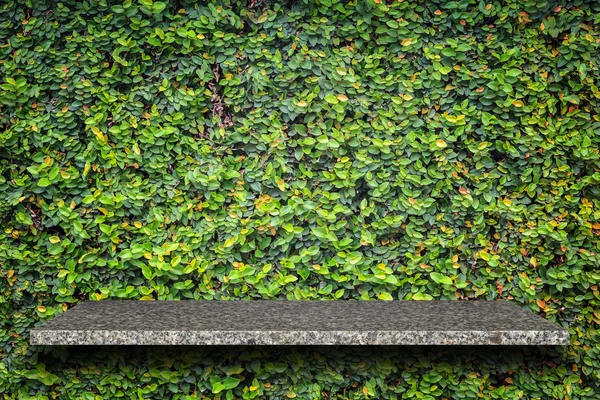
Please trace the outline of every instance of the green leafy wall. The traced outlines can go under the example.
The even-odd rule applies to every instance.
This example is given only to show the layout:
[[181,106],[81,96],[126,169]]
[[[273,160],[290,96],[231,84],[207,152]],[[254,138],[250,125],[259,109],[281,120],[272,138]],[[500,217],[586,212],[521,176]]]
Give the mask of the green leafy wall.
[[[11,1],[0,4],[0,391],[5,399],[43,398],[171,398],[399,398],[473,398],[584,399],[600,397],[600,295],[599,291],[600,177],[600,95],[599,91],[600,5],[595,1],[415,1],[263,0],[206,2],[172,1]],[[547,349],[345,348],[174,348],[52,349],[28,346],[29,330],[83,300],[126,299],[330,299],[429,300],[505,299],[570,329],[572,345]]]

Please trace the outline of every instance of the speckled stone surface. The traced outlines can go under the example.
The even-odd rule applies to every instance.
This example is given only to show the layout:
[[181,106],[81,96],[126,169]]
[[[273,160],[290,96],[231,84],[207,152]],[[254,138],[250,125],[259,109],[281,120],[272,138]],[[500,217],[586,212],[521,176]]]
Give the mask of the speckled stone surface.
[[510,302],[497,301],[244,301],[118,301],[84,302],[31,331],[30,342],[34,345],[565,345],[570,343],[568,331]]

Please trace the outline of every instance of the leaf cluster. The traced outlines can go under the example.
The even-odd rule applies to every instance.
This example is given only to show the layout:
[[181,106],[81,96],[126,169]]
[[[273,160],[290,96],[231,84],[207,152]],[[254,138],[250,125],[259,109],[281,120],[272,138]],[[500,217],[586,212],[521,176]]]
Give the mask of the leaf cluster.
[[[0,391],[11,398],[160,398],[170,393],[177,398],[317,398],[324,396],[343,398],[590,398],[599,391],[600,257],[600,94],[599,90],[600,8],[598,2],[530,0],[510,1],[308,1],[65,0],[52,2],[7,0],[0,4],[0,379]],[[382,354],[369,357],[365,368],[351,352],[329,365],[323,357],[277,356],[263,363],[253,352],[240,371],[234,359],[184,362],[182,353],[169,365],[154,355],[137,367],[106,359],[68,369],[42,363],[40,350],[28,346],[28,330],[83,300],[126,299],[226,299],[509,300],[571,330],[572,344],[539,364],[502,359],[492,366],[430,356],[430,361],[390,361]]]

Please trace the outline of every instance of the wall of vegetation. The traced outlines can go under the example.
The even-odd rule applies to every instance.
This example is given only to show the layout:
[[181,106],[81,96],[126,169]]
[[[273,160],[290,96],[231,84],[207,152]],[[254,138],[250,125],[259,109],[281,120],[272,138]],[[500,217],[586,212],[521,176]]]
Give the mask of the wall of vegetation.
[[[0,4],[0,399],[235,399],[286,398],[417,399],[591,399],[600,397],[600,188],[600,3],[595,1],[401,0],[179,1],[9,0]],[[571,330],[571,346],[535,349],[359,348],[139,348],[53,349],[28,346],[30,329],[86,299],[238,299],[509,300]]]

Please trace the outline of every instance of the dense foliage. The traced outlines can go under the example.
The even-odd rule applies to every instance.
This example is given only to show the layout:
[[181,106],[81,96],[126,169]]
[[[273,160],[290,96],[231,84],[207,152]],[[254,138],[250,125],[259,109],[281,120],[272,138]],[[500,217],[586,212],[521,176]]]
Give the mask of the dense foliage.
[[[600,270],[600,116],[600,4],[595,1],[509,1],[324,0],[187,2],[72,0],[39,2],[10,0],[0,4],[0,391],[6,398],[276,398],[484,398],[571,399],[598,398],[600,391]],[[335,299],[430,300],[508,299],[571,330],[572,346],[537,351],[494,350],[237,348],[203,349],[46,349],[28,346],[28,330],[85,299],[260,299]]]

